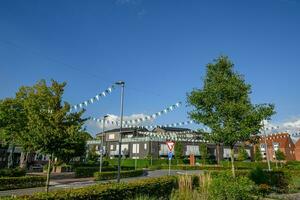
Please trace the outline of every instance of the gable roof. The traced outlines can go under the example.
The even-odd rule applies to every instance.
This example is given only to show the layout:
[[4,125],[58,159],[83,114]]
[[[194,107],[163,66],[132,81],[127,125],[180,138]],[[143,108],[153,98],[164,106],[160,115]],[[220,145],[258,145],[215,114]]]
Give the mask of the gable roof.
[[[135,132],[139,131],[144,132],[148,131],[148,129],[144,128],[122,128],[122,133],[128,133]],[[117,129],[113,129],[104,131],[105,134],[106,133],[118,133],[120,132],[120,128],[115,128]],[[97,133],[96,136],[102,135],[103,133],[103,132],[99,132],[101,133]]]
[[165,131],[168,132],[168,131],[171,132],[171,131],[176,132],[191,131],[193,130],[186,128],[169,127],[158,127],[154,129],[153,132],[156,132],[160,129]]

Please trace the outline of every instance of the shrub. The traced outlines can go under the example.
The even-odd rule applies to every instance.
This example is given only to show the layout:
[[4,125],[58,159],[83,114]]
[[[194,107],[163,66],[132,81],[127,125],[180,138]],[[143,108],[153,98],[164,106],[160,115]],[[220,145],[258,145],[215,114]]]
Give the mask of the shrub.
[[7,190],[24,188],[28,188],[35,187],[44,186],[46,181],[46,177],[42,176],[25,176],[21,177],[1,177],[0,180],[0,190]]
[[32,196],[28,196],[18,197],[18,199],[44,200],[81,200],[85,199],[112,200],[127,200],[137,198],[135,197],[145,196],[157,199],[168,199],[173,189],[176,188],[176,178],[171,176],[164,176],[166,177],[153,178],[145,179],[132,182],[124,183],[113,183],[101,184],[74,189],[66,190],[59,190],[47,193],[39,193]]
[[18,168],[11,169],[5,168],[7,169],[1,169],[0,172],[0,177],[18,177],[25,176],[26,172],[24,169]]
[[277,192],[283,193],[288,191],[289,187],[289,184],[291,180],[291,178],[289,174],[283,171],[265,171],[258,167],[257,167],[250,172],[249,177],[252,181],[254,181],[257,185],[264,184],[271,186],[274,191]]
[[[94,175],[94,173],[99,171],[99,166],[97,167],[77,167],[75,170],[75,177],[93,177]],[[107,167],[102,167],[102,171],[104,172],[111,171],[116,171],[116,168],[111,166],[105,166]]]
[[238,176],[234,178],[228,173],[222,173],[217,176],[217,177],[213,178],[209,187],[209,193],[210,199],[219,200],[228,200],[226,199],[235,200],[245,200],[252,199],[252,197],[251,196],[255,187],[254,183],[248,178],[242,176]]
[[[99,181],[100,180],[107,180],[116,179],[117,177],[117,171],[113,171],[115,172],[95,172],[94,174],[95,180]],[[134,170],[130,171],[122,171],[120,172],[120,176],[121,178],[125,178],[132,177],[140,176],[145,172],[142,170]]]

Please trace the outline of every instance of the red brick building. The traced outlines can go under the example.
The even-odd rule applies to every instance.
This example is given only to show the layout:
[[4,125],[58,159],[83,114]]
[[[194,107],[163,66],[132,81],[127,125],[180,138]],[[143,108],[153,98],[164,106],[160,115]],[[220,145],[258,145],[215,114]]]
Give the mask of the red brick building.
[[295,144],[295,159],[298,161],[300,161],[300,139],[298,139],[298,140]]
[[[285,155],[287,161],[292,160],[296,160],[295,145],[292,140],[289,134],[287,133],[278,133],[280,134],[275,134],[267,135],[266,139],[266,141],[264,136],[263,136],[259,139],[259,143],[260,149],[262,153],[263,158],[266,159],[266,149],[267,149],[269,157],[271,161],[275,161],[275,152],[278,150],[282,151]],[[298,155],[299,154],[297,158],[300,160],[300,141],[298,145],[299,151]],[[267,148],[265,148],[266,144],[267,142]]]

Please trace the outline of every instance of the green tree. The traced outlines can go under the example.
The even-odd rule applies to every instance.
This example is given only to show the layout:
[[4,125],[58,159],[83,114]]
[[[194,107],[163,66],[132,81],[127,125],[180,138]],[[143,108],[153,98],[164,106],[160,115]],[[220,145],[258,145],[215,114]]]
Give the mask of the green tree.
[[249,157],[247,152],[244,147],[245,146],[241,146],[238,150],[238,155],[237,160],[241,161],[245,161]]
[[183,146],[182,142],[178,141],[179,142],[176,142],[174,147],[175,155],[174,154],[176,161],[177,159],[177,163],[178,165],[178,160],[182,159],[184,157],[183,150]]
[[254,135],[258,134],[262,126],[261,121],[265,119],[269,119],[274,113],[274,105],[268,104],[253,105],[250,100],[251,86],[245,83],[243,76],[234,71],[232,62],[227,57],[221,56],[212,63],[207,65],[206,74],[204,81],[203,88],[199,89],[194,89],[188,96],[188,104],[194,108],[189,114],[190,118],[199,123],[203,124],[211,129],[210,140],[216,143],[222,143],[226,146],[229,146],[231,150],[231,157],[232,173],[235,177],[234,162],[234,147],[238,141],[247,141]]
[[285,160],[286,158],[285,154],[280,150],[278,149],[275,153],[276,160],[281,161]]
[[[7,98],[3,100],[0,100],[0,138],[1,142],[10,146],[11,151],[9,157],[8,163],[8,167],[13,167],[13,157],[14,153],[15,145],[18,144],[22,143],[22,135],[26,135],[28,133],[27,122],[28,121],[25,113],[23,107],[22,102],[17,99],[11,98]],[[28,144],[25,148],[31,144]]]
[[70,105],[66,102],[62,103],[62,97],[66,83],[61,84],[53,80],[52,81],[50,86],[47,86],[46,81],[42,80],[38,82],[38,83],[31,87],[21,87],[17,94],[17,98],[22,100],[24,110],[28,119],[27,126],[30,134],[23,138],[25,142],[29,138],[34,150],[50,156],[48,167],[46,190],[48,192],[48,187],[50,175],[51,162],[55,156],[59,159],[64,159],[66,151],[78,144],[78,140],[81,136],[83,123],[86,120],[81,118],[84,111],[69,113]]
[[262,154],[259,146],[257,145],[255,146],[254,159],[257,163],[258,162],[262,161],[263,157],[262,159]]
[[206,163],[206,161],[208,157],[208,153],[207,144],[205,143],[201,143],[199,146],[200,153],[202,162],[203,165],[207,164]]

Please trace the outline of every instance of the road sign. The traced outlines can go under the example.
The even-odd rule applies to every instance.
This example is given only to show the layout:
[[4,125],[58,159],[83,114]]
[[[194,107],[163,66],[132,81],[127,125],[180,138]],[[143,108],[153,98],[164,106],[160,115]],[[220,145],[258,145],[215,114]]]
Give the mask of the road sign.
[[169,160],[171,160],[173,156],[173,154],[170,150],[170,152],[168,152],[168,156]]
[[166,143],[169,150],[170,151],[172,151],[175,145],[176,144],[172,141],[167,141]]

